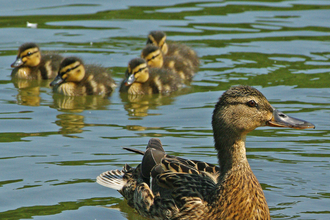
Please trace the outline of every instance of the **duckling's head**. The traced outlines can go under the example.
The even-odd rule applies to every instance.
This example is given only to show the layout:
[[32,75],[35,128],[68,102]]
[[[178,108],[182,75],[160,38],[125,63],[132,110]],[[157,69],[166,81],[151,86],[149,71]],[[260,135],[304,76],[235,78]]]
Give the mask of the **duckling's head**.
[[166,34],[162,31],[151,31],[148,36],[147,43],[148,44],[152,44],[159,47],[165,55],[168,51],[168,46],[166,42]]
[[34,67],[40,64],[41,60],[41,55],[39,47],[34,43],[25,43],[19,47],[18,54],[15,62],[11,64],[11,67],[18,67],[23,66]]
[[154,45],[149,44],[142,50],[141,57],[147,61],[148,66],[157,68],[161,68],[163,65],[163,57],[162,52],[159,47],[158,47]]
[[272,107],[263,94],[255,88],[248,86],[235,86],[223,93],[215,107],[213,114],[212,123],[215,137],[227,135],[234,135],[240,138],[260,126],[289,127],[297,129],[314,128],[315,126],[308,122],[298,119],[290,117]]
[[148,66],[146,60],[145,60],[141,58],[136,58],[134,59],[133,59],[129,62],[128,67],[125,74],[125,79],[124,81],[126,86],[128,86],[134,83],[135,82],[142,83],[146,82],[149,78],[149,71]]
[[85,74],[85,68],[83,63],[81,59],[74,57],[66,57],[61,63],[59,67],[58,75],[56,77],[50,84],[50,86],[60,85],[61,84],[65,82],[74,82],[78,83],[79,82],[84,78]]

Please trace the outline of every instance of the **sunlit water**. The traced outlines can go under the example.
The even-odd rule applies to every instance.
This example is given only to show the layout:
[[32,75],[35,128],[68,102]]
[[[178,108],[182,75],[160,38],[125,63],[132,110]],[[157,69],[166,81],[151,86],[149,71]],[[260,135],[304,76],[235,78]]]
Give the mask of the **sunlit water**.
[[[259,128],[247,137],[247,156],[252,169],[263,187],[273,219],[330,219],[329,171],[330,167],[329,103],[330,63],[330,1],[216,1],[158,1],[137,3],[133,1],[16,1],[1,1],[0,18],[0,71],[0,115],[0,141],[0,219],[136,219],[140,218],[126,203],[117,191],[106,188],[95,183],[96,176],[105,170],[120,169],[126,163],[136,166],[141,160],[141,156],[124,151],[123,146],[144,149],[151,136],[160,138],[167,152],[184,157],[217,163],[210,122],[214,105],[222,93],[232,85],[245,84],[258,88],[276,108],[293,116],[313,122],[316,126],[316,130],[299,130],[268,128]],[[169,40],[183,42],[196,50],[201,58],[201,67],[190,86],[169,96],[161,97],[157,95],[136,100],[130,100],[116,90],[109,99],[90,97],[71,98],[53,95],[46,81],[40,87],[30,82],[12,82],[10,64],[14,61],[19,45],[30,41],[38,43],[42,50],[55,50],[65,55],[74,55],[84,59],[86,63],[94,63],[109,67],[116,82],[120,83],[129,60],[138,56],[146,41],[147,33],[152,30],[165,30]],[[26,21],[39,24],[36,29],[26,27]]]

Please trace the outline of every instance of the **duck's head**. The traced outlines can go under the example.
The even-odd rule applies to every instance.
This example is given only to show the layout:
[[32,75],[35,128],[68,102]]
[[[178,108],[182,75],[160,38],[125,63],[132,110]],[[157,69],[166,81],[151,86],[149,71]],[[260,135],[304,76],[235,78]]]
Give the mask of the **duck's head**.
[[34,43],[26,43],[22,45],[19,48],[17,57],[14,63],[11,64],[11,67],[18,67],[23,66],[34,67],[40,64],[41,60],[41,55],[39,47]]
[[135,82],[142,83],[146,82],[149,78],[149,71],[148,66],[146,60],[145,60],[141,58],[136,58],[134,59],[133,59],[129,62],[128,67],[125,74],[125,78],[124,82],[127,87]]
[[166,34],[162,31],[151,31],[148,36],[147,43],[148,44],[152,44],[159,47],[165,55],[168,51],[168,46],[166,42]]
[[235,86],[223,93],[215,107],[213,114],[212,123],[215,137],[225,133],[226,134],[241,137],[252,131],[259,126],[288,127],[298,129],[314,128],[315,126],[311,123],[291,117],[273,108],[263,94],[253,87],[247,86]]
[[141,57],[146,60],[148,65],[151,67],[161,68],[163,65],[163,56],[162,52],[159,47],[154,45],[149,44],[142,50]]
[[56,77],[50,84],[50,86],[54,86],[62,84],[64,82],[79,82],[84,78],[85,74],[85,68],[83,63],[81,59],[74,57],[66,57],[61,63],[59,67],[58,75]]

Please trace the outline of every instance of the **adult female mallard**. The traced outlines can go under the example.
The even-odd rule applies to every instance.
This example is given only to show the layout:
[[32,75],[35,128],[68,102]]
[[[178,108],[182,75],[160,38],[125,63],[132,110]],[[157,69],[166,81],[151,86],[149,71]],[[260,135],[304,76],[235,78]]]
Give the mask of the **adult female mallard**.
[[151,31],[148,36],[147,43],[148,44],[152,44],[159,47],[163,52],[166,56],[171,56],[176,55],[180,56],[188,62],[189,62],[195,73],[196,71],[197,73],[199,66],[199,58],[196,52],[185,44],[173,43],[168,44],[166,41],[166,34],[162,31]]
[[141,58],[136,58],[129,61],[127,72],[126,70],[125,78],[122,82],[120,88],[120,92],[126,92],[132,95],[157,94],[166,94],[178,90],[182,85],[182,81],[180,77],[176,74],[171,71],[165,69],[155,68],[149,68],[146,61]]
[[163,53],[160,48],[154,45],[149,44],[143,49],[141,53],[141,57],[147,61],[149,67],[152,67],[169,69],[179,75],[182,80],[186,81],[191,81],[191,80],[195,73],[191,66],[187,61],[180,56],[175,55],[171,56],[163,56]]
[[64,58],[60,55],[55,53],[49,53],[41,54],[40,49],[37,44],[33,43],[25,43],[19,47],[18,54],[15,62],[10,65],[14,68],[11,74],[12,78],[22,79],[52,79],[56,76],[60,62]]
[[115,82],[114,82],[106,68],[96,65],[85,65],[81,59],[74,57],[67,57],[60,63],[58,74],[54,80],[50,84],[53,88],[54,92],[70,96],[94,95],[98,95],[107,96],[111,94],[116,86]]
[[[250,168],[246,155],[245,143],[246,135],[260,126],[288,127],[298,129],[315,128],[313,124],[302,120],[290,117],[273,108],[261,92],[254,88],[247,86],[235,86],[226,91],[220,98],[216,105],[213,113],[212,122],[215,143],[215,147],[218,152],[219,168],[203,162],[189,160],[167,155],[164,151],[159,140],[151,138],[145,152],[129,149],[144,155],[142,162],[137,168],[132,168],[126,165],[122,171],[118,170],[107,171],[97,177],[97,183],[118,190],[127,200],[128,204],[133,207],[143,216],[158,219],[261,219],[265,220],[270,219],[269,209],[262,189],[257,179]],[[150,184],[150,176],[152,176],[152,181]]]

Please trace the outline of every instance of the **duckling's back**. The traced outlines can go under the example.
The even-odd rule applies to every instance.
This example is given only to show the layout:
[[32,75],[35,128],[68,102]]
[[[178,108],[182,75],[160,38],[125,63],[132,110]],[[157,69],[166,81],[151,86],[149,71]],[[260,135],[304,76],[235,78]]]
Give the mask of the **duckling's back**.
[[168,51],[166,55],[168,56],[172,56],[177,55],[175,56],[180,56],[188,62],[189,62],[194,72],[196,72],[198,71],[200,62],[197,54],[195,51],[186,45],[185,44],[173,43],[169,43],[168,46]]
[[46,53],[42,54],[41,62],[39,65],[40,72],[42,80],[43,79],[51,79],[55,78],[58,72],[60,63],[63,59],[63,58],[59,53],[51,52],[44,52]]
[[105,95],[107,96],[111,94],[115,88],[116,87],[116,83],[115,82],[110,75],[106,68],[96,65],[91,64],[89,65],[85,65],[86,71],[86,75],[84,79],[82,80],[80,84],[85,87],[86,95]]
[[150,75],[150,79],[148,81],[149,87],[153,89],[153,93],[157,93],[166,94],[177,90],[182,87],[182,80],[178,75],[171,71],[166,69],[158,68],[149,68]]

